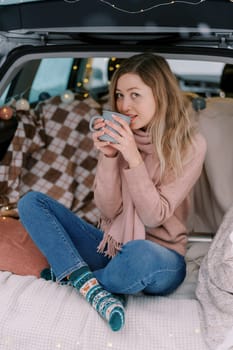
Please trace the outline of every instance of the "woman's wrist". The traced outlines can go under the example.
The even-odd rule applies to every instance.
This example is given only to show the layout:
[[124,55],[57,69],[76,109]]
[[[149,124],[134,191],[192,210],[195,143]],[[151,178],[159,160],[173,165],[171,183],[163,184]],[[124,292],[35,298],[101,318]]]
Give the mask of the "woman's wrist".
[[130,159],[130,161],[128,161],[129,168],[133,168],[138,166],[142,163],[142,159],[140,153],[137,158],[136,156],[134,159]]
[[129,168],[134,168],[140,165],[142,161],[143,160],[136,160],[138,161],[133,161],[129,163],[127,164],[129,164]]

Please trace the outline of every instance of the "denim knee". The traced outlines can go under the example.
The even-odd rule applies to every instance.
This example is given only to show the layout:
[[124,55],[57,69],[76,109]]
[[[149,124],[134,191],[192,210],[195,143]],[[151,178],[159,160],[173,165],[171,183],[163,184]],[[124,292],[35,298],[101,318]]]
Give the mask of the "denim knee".
[[134,291],[136,292],[141,290],[146,287],[143,282],[144,276],[149,274],[152,268],[153,271],[152,255],[154,259],[154,254],[144,254],[145,250],[148,250],[146,246],[150,246],[150,242],[143,240],[135,240],[126,243],[118,253],[115,257],[112,258],[105,268],[95,272],[95,274],[100,283],[109,291],[119,293],[134,290],[133,285],[139,289]]
[[[183,271],[185,266],[184,259],[181,255],[162,246],[153,242],[145,240],[135,240],[124,244],[121,250],[107,265],[104,269],[95,272],[97,279],[104,285],[106,289],[112,292],[118,293],[133,294],[148,288],[148,293],[154,294],[161,293],[165,290],[171,290],[172,287],[177,286],[177,280],[183,279],[184,273]],[[173,274],[173,281],[170,282],[171,278]]]
[[24,196],[19,199],[17,206],[19,210],[19,212],[20,212],[26,208],[33,199],[35,195],[35,192],[29,191],[31,192],[26,193]]
[[36,202],[41,196],[42,199],[43,194],[37,191],[30,191],[20,198],[17,205],[20,214],[21,213],[22,213],[29,208],[30,209],[32,203]]

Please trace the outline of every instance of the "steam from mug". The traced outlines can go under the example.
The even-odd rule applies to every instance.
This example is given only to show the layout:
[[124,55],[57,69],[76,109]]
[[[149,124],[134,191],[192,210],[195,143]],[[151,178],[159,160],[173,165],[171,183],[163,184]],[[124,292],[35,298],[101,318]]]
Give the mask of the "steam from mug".
[[[115,120],[114,120],[112,116],[114,115],[118,116],[124,120],[129,124],[131,119],[130,117],[123,114],[111,111],[105,110],[104,110],[102,114],[103,115],[95,116],[94,116],[90,119],[89,126],[90,131],[98,131],[93,126],[95,120],[102,118],[105,120],[110,120],[117,124],[120,124]],[[105,134],[99,137],[99,139],[103,141],[108,141],[113,143],[117,143],[117,142],[114,138],[107,134]],[[108,126],[106,127],[116,133],[116,130],[112,129],[112,128]]]

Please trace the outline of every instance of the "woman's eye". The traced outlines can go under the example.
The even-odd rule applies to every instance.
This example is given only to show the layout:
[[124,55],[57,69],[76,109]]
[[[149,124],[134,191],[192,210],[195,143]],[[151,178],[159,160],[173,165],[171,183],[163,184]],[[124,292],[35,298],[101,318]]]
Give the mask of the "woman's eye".
[[132,93],[132,98],[135,98],[139,96],[139,94],[137,93]]
[[120,93],[115,93],[115,98],[118,99],[122,98],[124,96]]

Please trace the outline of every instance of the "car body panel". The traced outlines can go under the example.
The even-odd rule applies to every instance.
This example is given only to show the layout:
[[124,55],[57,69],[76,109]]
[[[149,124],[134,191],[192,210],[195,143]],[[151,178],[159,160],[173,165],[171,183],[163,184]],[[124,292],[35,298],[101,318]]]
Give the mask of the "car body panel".
[[[51,28],[73,28],[77,32],[94,32],[98,31],[107,33],[112,32],[142,32],[142,29],[148,32],[175,31],[179,30],[200,31],[204,25],[205,30],[232,30],[232,9],[233,5],[230,0],[209,0],[177,1],[158,0],[154,2],[142,0],[136,2],[132,0],[118,0],[117,5],[110,1],[105,1],[101,0],[97,1],[89,0],[60,1],[46,0],[47,1],[21,2],[19,4],[2,6],[1,11],[0,30],[8,31],[13,30],[30,30],[34,28],[46,29]],[[221,19],[224,14],[224,21]]]

